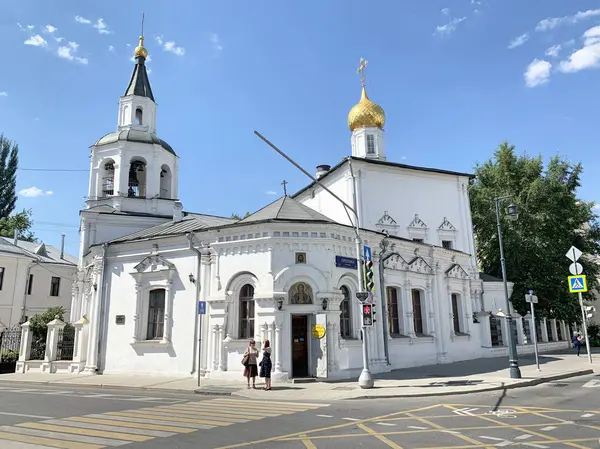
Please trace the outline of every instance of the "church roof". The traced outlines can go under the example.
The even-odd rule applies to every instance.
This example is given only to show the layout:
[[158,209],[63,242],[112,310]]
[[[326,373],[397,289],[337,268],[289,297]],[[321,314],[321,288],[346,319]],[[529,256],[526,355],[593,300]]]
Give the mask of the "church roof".
[[[333,167],[318,180],[321,181],[334,172],[343,166],[350,160],[364,163],[397,168],[434,173],[474,178],[473,174],[452,171],[440,169],[415,166],[392,162],[349,156],[351,157],[346,157],[339,163]],[[317,183],[312,182],[291,196],[294,198],[298,196],[315,185]]]
[[246,217],[239,222],[240,224],[245,223],[272,221],[299,221],[303,222],[310,221],[315,221],[333,223],[331,219],[309,207],[288,196],[284,196],[254,213]]
[[136,56],[136,63],[132,75],[124,96],[128,96],[133,95],[148,98],[155,102],[150,84],[148,74],[145,65],[145,58],[142,56]]
[[131,129],[121,131],[117,131],[107,134],[98,140],[93,146],[99,146],[114,143],[118,141],[126,141],[143,143],[148,144],[157,144],[170,153],[176,156],[176,154],[171,146],[165,141],[161,139],[156,135],[146,131]]

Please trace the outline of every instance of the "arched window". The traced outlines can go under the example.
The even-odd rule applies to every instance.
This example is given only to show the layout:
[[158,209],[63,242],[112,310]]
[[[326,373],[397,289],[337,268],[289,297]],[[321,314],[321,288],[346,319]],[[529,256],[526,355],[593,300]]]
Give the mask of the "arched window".
[[462,332],[461,323],[461,308],[462,310],[460,298],[459,294],[451,293],[451,303],[453,323],[453,329],[455,334],[458,334]]
[[254,298],[254,288],[251,284],[246,284],[241,288],[239,297],[240,317],[239,338],[241,339],[254,338],[254,311],[255,307]]
[[345,286],[341,286],[341,290],[344,296],[344,298],[340,304],[340,308],[341,312],[340,317],[340,337],[346,339],[351,338],[351,297],[349,288]]
[[102,189],[101,196],[103,197],[114,196],[114,179],[115,175],[114,166],[114,160],[109,160],[105,162],[104,161],[101,179],[102,185]]
[[170,168],[166,165],[162,165],[160,172],[160,198],[171,199],[171,182],[172,178]]
[[421,291],[413,288],[412,293],[412,299],[413,319],[414,331],[417,336],[421,336],[424,335],[423,314],[422,302],[421,297]]
[[143,125],[143,113],[142,109],[138,107],[136,110],[135,115],[136,125]]
[[398,289],[394,287],[386,287],[387,299],[388,327],[389,335],[393,337],[398,337],[401,335],[400,316],[400,309],[398,299]]
[[150,290],[149,299],[146,340],[151,340],[162,339],[164,335],[165,294],[166,293],[165,289]]
[[146,193],[146,163],[141,160],[135,159],[131,161],[129,173],[128,184],[128,192],[127,196],[134,198],[144,198]]

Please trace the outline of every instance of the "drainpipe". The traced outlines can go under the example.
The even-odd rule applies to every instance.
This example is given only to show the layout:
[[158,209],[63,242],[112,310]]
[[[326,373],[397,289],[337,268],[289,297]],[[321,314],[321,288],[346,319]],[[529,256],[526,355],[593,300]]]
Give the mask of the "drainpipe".
[[103,243],[102,248],[103,252],[102,257],[102,269],[100,274],[99,285],[100,290],[99,297],[98,331],[97,336],[98,339],[97,344],[97,351],[96,372],[101,372],[102,354],[102,343],[104,339],[105,325],[105,319],[104,315],[105,309],[105,280],[106,276],[105,276],[107,264],[107,253],[108,243]]
[[200,383],[200,358],[202,338],[201,330],[202,323],[200,314],[198,312],[198,301],[200,290],[200,279],[201,253],[198,249],[194,247],[193,241],[194,235],[193,233],[186,234],[189,244],[189,249],[195,253],[196,253],[195,274],[196,283],[195,284],[195,292],[194,313],[195,317],[194,336],[194,346],[191,374],[197,373],[198,377],[198,386]]
[[26,313],[27,308],[26,306],[29,286],[30,278],[30,273],[32,268],[36,263],[37,265],[37,261],[32,261],[27,267],[25,280],[26,280],[25,284],[25,288],[21,313],[21,321],[22,321]]
[[64,259],[64,255],[65,241],[65,234],[61,234],[61,244],[60,259]]
[[384,351],[387,365],[390,366],[388,339],[388,335],[387,306],[387,300],[386,291],[384,283],[384,264],[386,260],[393,256],[393,253],[387,254],[388,241],[384,239],[382,242],[382,250],[380,251],[379,264],[379,276],[382,316],[383,320],[382,324]]

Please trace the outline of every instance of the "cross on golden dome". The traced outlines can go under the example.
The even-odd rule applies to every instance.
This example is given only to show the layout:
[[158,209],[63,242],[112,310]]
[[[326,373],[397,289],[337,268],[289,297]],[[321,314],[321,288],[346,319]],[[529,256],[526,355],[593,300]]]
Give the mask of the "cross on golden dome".
[[350,130],[354,131],[357,129],[371,127],[383,128],[386,119],[384,110],[380,106],[369,99],[366,92],[365,83],[365,76],[364,71],[368,64],[368,61],[363,58],[360,58],[360,63],[357,71],[361,76],[361,82],[362,88],[360,101],[351,109],[348,115],[348,125]]
[[356,72],[361,74],[361,83],[363,87],[365,84],[365,79],[364,70],[367,66],[368,65],[368,61],[361,57],[360,60],[360,64]]
[[142,15],[141,34],[139,38],[139,45],[136,47],[134,52],[135,58],[140,57],[147,58],[148,53],[145,47],[144,46],[144,28],[145,14],[143,13]]

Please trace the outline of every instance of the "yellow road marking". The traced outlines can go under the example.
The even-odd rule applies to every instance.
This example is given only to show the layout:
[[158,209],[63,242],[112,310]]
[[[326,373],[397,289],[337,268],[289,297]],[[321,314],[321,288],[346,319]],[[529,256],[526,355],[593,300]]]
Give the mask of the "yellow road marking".
[[365,431],[370,435],[376,438],[388,446],[393,449],[403,449],[403,448],[394,442],[390,440],[384,436],[377,434],[377,432],[363,424],[358,424],[358,427]]
[[[268,403],[269,407],[273,407],[279,409],[302,410],[316,410],[322,408],[327,405],[320,406],[302,405],[298,404],[266,401]],[[217,399],[219,400],[209,401],[213,404],[229,404],[250,405],[263,406],[265,403],[265,401],[254,401],[223,399]]]
[[125,427],[150,430],[155,430],[178,433],[188,433],[195,432],[197,429],[175,427],[151,424],[133,423],[115,420],[94,418],[82,417],[71,417],[69,418],[63,418],[66,420],[86,423],[110,425],[117,427]]
[[[554,441],[534,441],[528,440],[527,443],[530,444],[566,444],[581,442],[597,441],[599,438],[582,438],[580,439],[574,439]],[[482,444],[478,445],[472,445],[450,446],[444,446],[428,447],[425,449],[469,449],[482,448],[489,447],[489,444]]]
[[302,434],[301,436],[301,440],[304,445],[306,449],[317,449],[315,445],[307,438],[306,434]]
[[137,435],[115,432],[102,431],[98,430],[69,427],[53,425],[36,422],[37,423],[26,423],[16,424],[16,426],[41,430],[66,433],[96,437],[117,438],[115,439],[126,440],[136,442],[143,442],[155,438],[150,436]]
[[47,438],[37,437],[19,434],[15,434],[4,432],[0,432],[0,441],[1,439],[19,442],[35,444],[47,447],[53,447],[67,449],[100,449],[104,447],[104,445],[100,445],[56,440],[51,440]]
[[[436,429],[441,430],[451,430],[424,418],[421,418],[415,415],[410,413],[406,413],[407,416],[411,416],[415,419]],[[461,434],[449,434],[472,444],[484,444],[484,447],[491,448],[493,449],[493,445],[489,444],[485,444],[480,441],[474,439]]]
[[[542,413],[536,412],[529,412],[529,414],[531,414],[558,422],[560,424],[570,424],[574,421],[570,420],[565,420],[557,417],[553,417]],[[582,422],[578,422],[577,424],[578,426],[596,430],[600,430],[600,427],[581,423]],[[578,411],[579,414],[583,411]]]
[[215,448],[216,449],[230,449],[249,446],[256,444],[281,440],[288,438],[295,437],[302,434],[306,434],[320,432],[354,426],[361,423],[371,422],[402,414],[409,412],[417,412],[425,410],[429,410],[435,408],[440,407],[440,405],[437,404],[429,406],[421,407],[407,411],[397,412],[376,417],[353,422],[335,425],[308,431],[300,432],[259,440]]
[[[258,405],[250,405],[232,404],[218,403],[218,410],[235,410],[246,411],[250,413],[257,411]],[[298,411],[277,409],[272,407],[266,401],[262,406],[268,405],[268,409],[261,410],[265,413],[272,414],[289,414],[298,413]],[[180,404],[181,407],[189,408],[192,409],[207,410],[206,406],[202,407],[197,405],[187,404]]]
[[228,426],[234,423],[231,422],[217,421],[199,419],[179,417],[160,416],[148,414],[144,414],[141,412],[135,411],[137,412],[107,412],[103,415],[113,415],[117,416],[138,418],[147,419],[154,419],[157,421],[173,421],[187,423],[203,424],[217,426]]
[[242,415],[223,413],[215,413],[211,411],[184,410],[178,409],[173,409],[165,407],[157,407],[149,408],[142,408],[141,410],[156,411],[167,413],[179,414],[188,415],[197,415],[204,416],[208,415],[212,417],[233,418],[237,419],[252,420],[256,420],[265,419],[261,415],[260,417],[254,416]]
[[[525,433],[529,433],[545,439],[545,442],[556,441],[559,439],[530,430],[526,431],[522,426],[508,424],[508,422],[503,422],[481,415],[476,415],[474,414],[469,416],[501,425],[507,428],[520,431]],[[562,443],[569,446],[574,447],[581,449],[590,449],[590,448],[572,443]],[[454,406],[446,405],[446,407],[455,410],[457,409],[452,407]],[[518,408],[517,406],[512,408]]]
[[[296,402],[274,401],[269,400],[268,403],[270,404],[277,405],[288,406],[317,409],[325,406],[329,406],[331,404],[302,403]],[[264,401],[259,400],[243,399],[234,399],[223,398],[219,399],[216,399],[209,401],[213,403],[218,402],[228,402],[245,403],[247,402],[259,404],[264,404]]]

